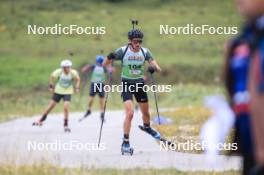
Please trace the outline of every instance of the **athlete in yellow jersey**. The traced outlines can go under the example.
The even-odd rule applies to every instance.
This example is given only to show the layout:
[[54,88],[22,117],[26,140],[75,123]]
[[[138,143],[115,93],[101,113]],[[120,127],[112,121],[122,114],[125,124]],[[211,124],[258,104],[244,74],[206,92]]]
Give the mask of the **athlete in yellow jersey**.
[[44,112],[42,116],[38,121],[33,123],[33,125],[36,125],[41,126],[49,113],[56,105],[62,98],[64,101],[64,128],[66,132],[71,130],[68,127],[69,106],[71,98],[71,95],[75,92],[79,92],[80,86],[80,78],[77,71],[71,68],[73,63],[69,60],[63,60],[61,63],[61,68],[57,69],[51,74],[50,79],[50,83],[49,88],[50,90],[53,94],[52,99],[49,104],[47,108]]

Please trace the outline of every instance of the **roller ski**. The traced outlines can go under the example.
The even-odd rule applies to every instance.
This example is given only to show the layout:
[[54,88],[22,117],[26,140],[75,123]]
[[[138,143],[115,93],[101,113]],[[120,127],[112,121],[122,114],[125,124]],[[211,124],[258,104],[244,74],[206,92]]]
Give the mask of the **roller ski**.
[[32,126],[42,126],[44,121],[46,120],[47,116],[47,114],[46,114],[44,115],[40,118],[40,119],[35,122],[32,123]]
[[158,141],[164,142],[165,143],[169,145],[173,143],[172,142],[167,140],[168,139],[166,139],[162,137],[161,136],[159,132],[150,127],[146,127],[141,125],[139,125],[139,128],[143,131],[147,133],[152,136],[152,137]]
[[34,122],[33,121],[32,126],[37,126],[41,127],[43,124],[44,123],[39,121],[38,122]]
[[123,142],[121,148],[121,153],[122,155],[129,154],[132,156],[133,154],[134,149],[131,147],[130,148],[130,144],[125,142]]
[[70,133],[71,131],[72,130],[68,127],[64,127],[64,132],[66,133]]
[[84,119],[90,115],[91,115],[91,110],[87,110],[87,111],[83,117],[78,120],[80,122],[84,120]]
[[71,131],[71,130],[68,126],[68,119],[64,119],[64,132],[66,133],[70,133]]

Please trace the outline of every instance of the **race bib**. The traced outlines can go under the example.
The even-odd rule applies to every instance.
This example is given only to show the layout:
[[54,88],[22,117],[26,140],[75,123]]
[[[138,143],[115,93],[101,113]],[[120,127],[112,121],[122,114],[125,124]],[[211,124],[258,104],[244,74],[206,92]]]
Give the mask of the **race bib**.
[[141,70],[130,70],[130,74],[135,75],[140,75],[141,74]]

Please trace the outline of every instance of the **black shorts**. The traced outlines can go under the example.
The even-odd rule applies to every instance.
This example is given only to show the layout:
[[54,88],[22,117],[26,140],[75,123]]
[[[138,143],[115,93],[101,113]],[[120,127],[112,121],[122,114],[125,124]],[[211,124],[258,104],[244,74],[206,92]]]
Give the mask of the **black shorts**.
[[100,98],[104,98],[105,97],[105,93],[103,87],[104,87],[104,83],[96,83],[92,82],[90,86],[90,90],[89,95],[93,97],[98,93],[98,94]]
[[64,101],[71,101],[71,95],[70,94],[66,94],[66,95],[54,93],[52,98],[54,101],[58,103],[58,101],[59,103],[62,98],[63,98]]
[[[148,102],[148,99],[147,92],[146,92],[143,90],[144,82],[132,82],[122,81],[123,90],[121,94],[121,96],[124,102],[128,100],[132,100],[133,99],[133,95],[138,103],[143,103]],[[136,88],[136,83],[137,85],[138,88]]]

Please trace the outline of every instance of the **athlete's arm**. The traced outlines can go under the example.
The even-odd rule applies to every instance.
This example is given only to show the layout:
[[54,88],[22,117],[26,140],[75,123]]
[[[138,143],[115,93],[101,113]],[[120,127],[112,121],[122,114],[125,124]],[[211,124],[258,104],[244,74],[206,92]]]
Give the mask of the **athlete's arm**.
[[62,71],[62,69],[55,69],[57,70],[53,71],[50,77],[50,82],[49,80],[50,85],[49,83],[49,88],[51,92],[54,92],[55,86],[58,79]]
[[111,61],[107,56],[105,60],[104,58],[103,66],[105,67],[111,64],[112,63],[112,59]]
[[79,77],[77,70],[76,73],[74,80],[75,78],[75,92],[79,92],[80,88],[80,83],[81,79],[80,81],[80,75]]
[[76,79],[75,91],[78,92],[79,92],[80,88],[80,78],[79,75]]
[[106,58],[105,60],[104,58],[103,66],[107,66],[113,62],[111,61],[117,59],[118,55],[114,52],[110,52],[112,53],[109,53],[107,57]]
[[55,85],[55,81],[56,77],[55,77],[52,75],[51,74],[49,81],[49,90],[52,92],[54,92]]
[[146,60],[149,62],[150,66],[154,68],[154,71],[161,72],[161,68],[160,67],[156,61],[153,57],[152,52],[151,54],[150,50],[147,49],[145,56]]
[[160,67],[156,61],[157,60],[151,59],[149,60],[149,64],[155,68],[157,72],[161,72],[161,68]]
[[91,70],[91,65],[88,64],[84,66],[81,71],[83,73],[85,73]]

